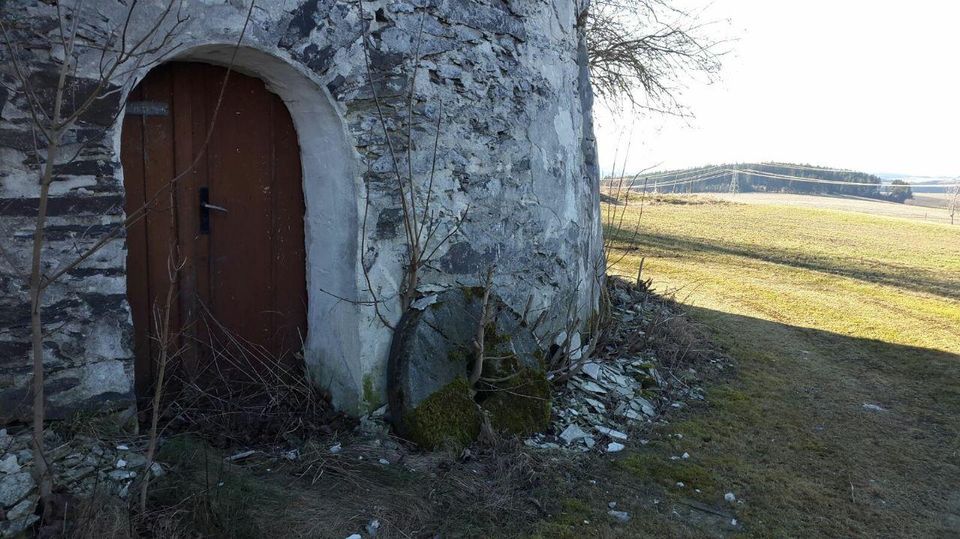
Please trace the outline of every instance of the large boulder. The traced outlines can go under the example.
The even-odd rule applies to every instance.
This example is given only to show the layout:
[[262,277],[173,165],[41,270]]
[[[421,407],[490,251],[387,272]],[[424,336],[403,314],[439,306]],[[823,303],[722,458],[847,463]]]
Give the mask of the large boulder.
[[483,310],[483,290],[479,288],[457,288],[419,300],[403,316],[395,331],[388,366],[388,399],[391,421],[399,434],[427,448],[437,447],[447,442],[460,446],[475,438],[483,417],[483,408],[488,408],[491,424],[496,429],[518,434],[527,434],[544,428],[549,421],[549,386],[543,372],[541,348],[526,322],[493,294],[488,301],[494,315],[484,329],[485,358],[482,378],[474,388],[467,383],[476,357],[475,341]]

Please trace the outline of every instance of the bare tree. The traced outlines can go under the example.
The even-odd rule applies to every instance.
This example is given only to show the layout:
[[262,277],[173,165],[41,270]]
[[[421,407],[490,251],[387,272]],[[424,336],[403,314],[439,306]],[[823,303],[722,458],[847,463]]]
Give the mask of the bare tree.
[[[104,30],[100,42],[78,32],[85,15],[82,0],[68,8],[57,2],[58,38],[52,42],[40,42],[8,20],[0,16],[0,34],[18,86],[14,89],[26,102],[35,141],[36,166],[39,178],[38,208],[33,236],[29,280],[31,315],[31,338],[33,369],[32,392],[32,416],[34,464],[44,515],[53,514],[53,479],[44,449],[43,430],[45,417],[43,344],[45,336],[42,315],[44,291],[53,283],[125,233],[126,229],[140,221],[171,193],[176,183],[196,166],[209,142],[237,50],[249,23],[255,0],[251,1],[242,30],[222,84],[216,107],[203,144],[194,161],[186,170],[166,181],[144,205],[129,212],[124,220],[97,241],[46,274],[43,270],[44,235],[51,185],[58,180],[57,169],[78,160],[87,144],[73,142],[73,132],[86,126],[85,115],[133,83],[137,74],[170,56],[179,46],[176,38],[187,19],[181,13],[181,0],[170,0],[161,4],[158,14],[139,32],[134,32],[134,19],[143,15],[138,0],[131,0],[116,26]],[[52,88],[36,88],[32,74],[43,67],[43,62],[56,67],[56,86]],[[40,64],[26,63],[27,52],[35,57],[39,50],[47,53]],[[159,327],[160,337],[166,339],[170,332],[170,327]],[[91,66],[81,67],[84,56],[92,63],[92,79],[89,73]],[[110,122],[114,124],[123,108],[118,106]],[[52,91],[52,99],[43,98]]]
[[712,28],[716,23],[702,20],[701,12],[687,11],[674,6],[674,0],[593,0],[584,22],[587,33],[587,54],[594,91],[610,105],[616,107],[624,103],[645,110],[679,116],[689,116],[689,110],[678,98],[689,78],[702,77],[709,82],[714,81],[721,67],[722,47],[725,41],[715,36]]
[[[52,102],[43,98],[41,89],[33,87],[31,67],[22,61],[22,49],[35,48],[26,36],[19,42],[14,35],[24,36],[0,18],[0,30],[23,97],[27,102],[36,144],[35,154],[39,176],[38,208],[33,236],[29,282],[31,313],[31,341],[33,365],[32,406],[33,440],[35,473],[45,514],[51,514],[53,480],[43,446],[43,428],[45,416],[42,304],[44,291],[54,280],[65,273],[66,269],[49,276],[44,274],[42,260],[50,187],[56,179],[56,168],[72,162],[78,158],[85,145],[81,143],[77,149],[71,147],[68,135],[84,122],[84,116],[101,101],[116,92],[118,78],[132,77],[139,68],[148,66],[152,59],[176,47],[172,39],[182,21],[173,2],[169,3],[154,25],[139,36],[134,37],[128,33],[136,5],[134,0],[120,25],[106,33],[104,42],[94,46],[78,35],[84,5],[80,1],[69,11],[58,3],[56,7],[59,26],[58,42],[45,43],[51,65],[58,65]],[[99,49],[98,73],[92,83],[77,76],[82,50]]]
[[[439,144],[443,117],[443,102],[439,100],[432,149],[429,174],[418,183],[414,170],[414,153],[413,132],[417,74],[422,60],[420,52],[424,31],[425,14],[421,13],[414,54],[410,61],[408,88],[404,104],[397,108],[406,108],[406,132],[397,137],[391,136],[384,104],[377,90],[379,81],[371,65],[371,40],[366,25],[362,27],[362,47],[366,72],[378,118],[391,160],[391,174],[395,179],[401,206],[401,217],[406,241],[407,257],[404,268],[404,277],[398,292],[401,310],[406,311],[415,300],[424,268],[428,267],[442,247],[460,232],[469,212],[469,204],[459,215],[451,216],[442,210],[430,209],[435,197],[434,182],[437,170]],[[392,327],[380,313],[375,291],[370,287],[369,291],[374,297],[372,302],[379,318],[388,327]],[[396,147],[398,142],[405,143],[405,167],[403,153]],[[357,0],[362,18],[364,11],[363,0]],[[369,277],[364,270],[366,280],[369,288],[370,282]]]

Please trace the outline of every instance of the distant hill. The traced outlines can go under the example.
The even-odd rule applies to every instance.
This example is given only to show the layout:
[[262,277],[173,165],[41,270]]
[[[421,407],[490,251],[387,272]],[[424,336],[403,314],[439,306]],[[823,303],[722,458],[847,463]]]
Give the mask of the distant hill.
[[[646,174],[624,179],[631,183],[634,189],[642,189],[645,184],[648,190],[672,193],[699,192],[729,192],[734,189],[740,192],[767,192],[809,194],[846,195],[888,199],[890,187],[879,176],[863,172],[789,163],[738,163],[691,168]],[[607,185],[620,179],[607,178]],[[903,191],[903,187],[892,188]]]
[[957,182],[957,177],[933,176],[928,176],[904,174],[883,173],[876,174],[885,180],[899,179],[911,184],[923,184],[923,187],[912,187],[913,192],[918,193],[946,193],[949,189],[948,185],[951,185]]

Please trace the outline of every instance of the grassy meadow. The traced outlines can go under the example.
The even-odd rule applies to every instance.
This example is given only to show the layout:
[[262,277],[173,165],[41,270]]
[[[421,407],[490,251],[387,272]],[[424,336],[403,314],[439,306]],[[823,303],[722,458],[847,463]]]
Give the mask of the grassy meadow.
[[[960,534],[960,334],[960,227],[890,216],[886,203],[877,202],[875,215],[858,200],[856,209],[818,209],[794,202],[737,203],[735,198],[675,197],[640,206],[635,199],[628,207],[605,205],[612,272],[634,279],[643,259],[643,274],[659,292],[674,295],[737,363],[735,376],[712,383],[707,406],[681,411],[650,447],[625,456],[618,466],[637,481],[692,472],[712,507],[724,507],[718,492],[734,491],[739,501],[726,507],[737,520],[734,526],[662,509],[638,502],[638,534],[647,526],[665,535],[832,536],[947,536]],[[681,502],[689,496],[688,489],[668,489],[667,497]],[[690,460],[678,466],[668,456],[688,451]]]

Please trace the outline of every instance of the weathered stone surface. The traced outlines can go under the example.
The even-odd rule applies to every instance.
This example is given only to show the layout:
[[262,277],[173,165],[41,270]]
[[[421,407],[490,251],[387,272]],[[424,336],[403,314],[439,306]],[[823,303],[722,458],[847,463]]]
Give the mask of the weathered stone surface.
[[[412,172],[421,212],[429,199],[430,261],[423,269],[420,282],[448,290],[475,285],[487,265],[499,268],[494,292],[515,312],[546,313],[536,332],[542,338],[565,328],[569,312],[586,321],[598,302],[602,268],[597,167],[590,113],[592,99],[586,67],[582,18],[587,0],[502,1],[498,0],[371,0],[361,3],[344,0],[296,0],[257,4],[236,59],[237,70],[260,77],[286,102],[300,137],[306,205],[309,316],[304,355],[312,378],[330,392],[337,406],[355,412],[378,408],[385,399],[387,360],[394,325],[402,318],[399,297],[408,252],[397,175]],[[244,25],[244,2],[185,2],[174,46],[139,61],[140,69],[108,83],[111,93],[84,116],[66,138],[80,152],[75,162],[59,164],[51,195],[44,272],[56,269],[119,225],[124,216],[119,111],[132,87],[153,65],[172,60],[226,63]],[[132,403],[131,321],[125,299],[125,238],[120,237],[46,290],[45,305],[49,325],[45,348],[52,418],[77,409],[108,409]],[[37,202],[37,161],[28,108],[5,47],[0,57],[0,226],[5,252],[0,263],[0,423],[29,417],[25,390],[30,378],[28,288],[25,279]],[[28,53],[21,57],[43,100],[47,100],[63,51],[50,53],[48,44],[58,42],[57,5],[39,0],[0,1],[0,15]],[[78,18],[86,41],[104,40],[125,21],[126,5],[110,0],[88,0]],[[79,95],[92,88],[102,60],[94,47],[83,47],[71,73],[71,92]],[[162,3],[140,4],[127,32],[134,42],[157,20]],[[174,23],[167,19],[157,33],[161,35]]]
[[[145,447],[143,443],[107,444],[94,438],[78,436],[65,440],[49,428],[43,433],[54,484],[75,496],[88,497],[93,495],[127,497],[132,483],[147,473],[147,461],[143,454]],[[19,472],[6,473],[0,470],[0,525],[4,520],[4,513],[10,521],[28,517],[32,511],[39,496],[37,487],[29,471],[33,458],[30,429],[21,429],[11,436],[0,429],[0,446],[16,457],[21,467]],[[163,473],[162,466],[155,461],[149,469],[155,478]],[[122,460],[124,467],[117,467]]]
[[22,500],[7,511],[7,518],[10,520],[17,520],[28,515],[30,513],[32,513],[36,503],[36,500],[28,498],[23,500]]
[[0,522],[0,537],[5,538],[12,538],[17,537],[29,527],[39,520],[39,515],[31,514],[15,519],[4,522]]
[[27,472],[16,472],[18,473],[0,475],[0,506],[5,507],[9,507],[14,505],[29,494],[35,484],[31,475]]
[[9,454],[1,459],[0,460],[0,473],[10,474],[15,473],[20,471],[20,466],[18,462],[17,456],[13,454]]

